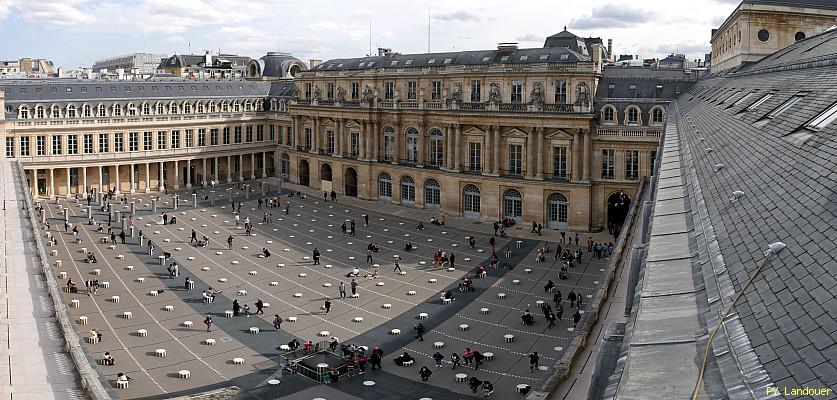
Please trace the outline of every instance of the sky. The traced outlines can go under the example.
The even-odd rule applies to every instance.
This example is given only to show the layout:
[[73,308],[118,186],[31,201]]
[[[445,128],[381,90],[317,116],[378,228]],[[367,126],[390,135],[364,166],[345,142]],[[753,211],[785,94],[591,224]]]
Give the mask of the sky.
[[499,42],[519,42],[521,47],[542,47],[545,37],[563,30],[565,26],[576,35],[613,39],[614,54],[633,54],[645,58],[661,58],[673,52],[686,54],[689,59],[701,59],[709,51],[710,30],[719,26],[738,4],[739,0],[648,0],[627,2],[612,0],[263,0],[0,0],[0,60],[28,57],[52,59],[56,65],[71,69],[91,65],[97,59],[136,52],[175,54],[213,52],[244,55],[257,58],[269,51],[288,52],[303,60],[360,57],[369,53],[371,24],[371,48],[386,47],[405,54],[428,52],[428,25],[431,52],[491,49]]

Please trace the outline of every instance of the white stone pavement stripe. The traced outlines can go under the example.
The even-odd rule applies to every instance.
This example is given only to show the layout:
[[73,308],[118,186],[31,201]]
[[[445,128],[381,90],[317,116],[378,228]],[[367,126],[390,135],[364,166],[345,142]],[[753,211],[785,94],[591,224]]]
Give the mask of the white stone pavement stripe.
[[[482,346],[480,347],[487,347],[508,352],[514,354],[522,356],[528,356],[529,353],[524,353],[515,351],[505,347],[486,344],[478,341],[471,340],[448,334],[442,331],[437,330],[433,330],[432,332],[452,339],[467,343],[470,343],[476,346],[472,347]],[[555,360],[555,358],[550,357],[542,355],[541,358],[551,360]]]
[[[96,308],[99,314],[108,328],[113,334],[114,338],[119,342],[119,344],[126,353],[136,364],[140,369],[140,371],[146,375],[148,379],[156,385],[163,393],[168,393],[150,374],[133,354],[116,332],[96,300],[95,296],[90,296],[91,302]],[[75,270],[77,275],[82,282],[84,281],[84,276],[72,256],[72,252],[67,244],[67,240],[61,240],[60,242],[69,256],[70,254],[69,260],[72,264]],[[52,212],[52,208],[47,203],[45,206],[49,211],[50,215],[53,217]],[[85,229],[80,230],[80,234],[86,234]],[[106,257],[101,257],[103,261],[107,263]],[[58,236],[66,236],[59,233]],[[56,223],[56,228],[59,226]]]
[[[220,377],[225,380],[229,379],[221,373],[221,372],[209,364],[201,357],[193,351],[175,335],[168,329],[149,311],[144,303],[137,298],[134,291],[130,290],[128,286],[114,268],[108,257],[101,257],[114,276],[126,290],[127,294],[133,298],[143,310],[154,322],[159,328],[167,334],[197,360],[206,366],[210,370],[214,372]],[[96,246],[95,240],[89,232],[91,232],[82,228],[80,231],[85,234],[92,245]],[[72,264],[76,265],[76,261],[74,259]],[[75,211],[73,211],[73,215],[75,216]],[[103,318],[106,318],[103,313]],[[115,331],[113,336],[116,336]],[[99,308],[98,304],[95,305]],[[82,282],[84,279],[82,276]],[[95,298],[95,296],[90,297]]]
[[543,333],[539,333],[517,329],[504,325],[490,322],[475,318],[469,317],[459,314],[457,314],[457,317],[467,320],[482,323],[489,325],[506,329],[512,331],[528,335],[558,339],[569,340],[569,337],[550,335]]
[[[502,279],[507,281],[512,278],[520,280],[525,280],[531,282],[537,282],[541,283],[544,282],[544,279],[548,279],[548,277],[541,276],[541,278],[537,279],[529,278],[528,275],[524,275],[516,274],[509,272]],[[577,288],[591,290],[595,289],[583,286],[561,283],[564,281],[558,280],[558,282],[554,282],[556,286],[561,286],[572,289]]]
[[[533,381],[536,381],[540,379],[529,377],[516,375],[503,372],[497,372],[489,369],[481,368],[477,371],[486,372],[498,375]],[[435,362],[430,354],[415,350],[408,347],[403,348],[410,352],[418,354],[429,358]],[[444,360],[443,362],[446,364],[450,364],[449,361]],[[486,362],[482,362],[481,366],[485,366]],[[547,357],[541,356],[542,359]],[[468,368],[467,366],[462,368]]]

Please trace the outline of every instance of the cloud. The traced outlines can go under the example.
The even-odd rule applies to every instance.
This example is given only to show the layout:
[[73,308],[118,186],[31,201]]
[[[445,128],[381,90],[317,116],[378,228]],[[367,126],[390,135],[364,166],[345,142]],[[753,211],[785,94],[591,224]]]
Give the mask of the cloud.
[[572,19],[569,25],[573,28],[580,29],[624,28],[631,27],[650,21],[657,15],[652,11],[633,7],[628,5],[618,4],[607,4],[593,9],[591,14]]
[[725,16],[717,16],[710,21],[711,26],[714,27],[719,27],[726,21],[727,17]]
[[336,30],[341,28],[341,25],[339,23],[332,21],[325,20],[319,21],[307,25],[307,28],[313,30]]
[[374,12],[370,10],[364,9],[356,9],[352,12],[352,16],[356,18],[362,18],[367,19],[373,16]]
[[516,40],[519,42],[541,42],[545,40],[544,36],[529,33],[522,36],[517,37]]
[[81,10],[79,7],[84,5],[87,0],[54,0],[20,1],[0,0],[0,19],[9,14],[11,8],[18,10],[26,21],[57,26],[69,26],[87,24],[94,22],[95,18],[91,15]]
[[195,27],[215,26],[249,22],[269,14],[279,5],[285,2],[285,0],[262,0],[255,2],[241,2],[231,6],[228,1],[218,0],[144,0],[140,8],[137,18],[137,28],[143,32],[155,32],[167,34],[181,33]]
[[0,20],[5,19],[8,15],[13,5],[13,1],[11,0],[0,0]]
[[664,53],[671,54],[669,53],[686,54],[693,54],[697,53],[702,54],[710,52],[710,46],[707,44],[695,42],[681,42],[677,43],[671,43],[658,45],[654,52],[659,53]]
[[432,18],[436,20],[444,21],[475,22],[480,22],[482,18],[479,15],[471,13],[467,11],[458,11],[451,13],[441,13],[433,14]]

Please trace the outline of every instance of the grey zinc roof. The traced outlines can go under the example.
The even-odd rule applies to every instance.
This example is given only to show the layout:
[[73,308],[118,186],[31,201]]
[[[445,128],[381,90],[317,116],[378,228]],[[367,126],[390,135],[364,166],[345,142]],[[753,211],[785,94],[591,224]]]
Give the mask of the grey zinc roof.
[[[605,67],[597,88],[594,107],[597,114],[606,103],[617,107],[617,121],[624,121],[625,108],[629,105],[637,105],[645,115],[643,122],[649,122],[647,116],[653,106],[666,103],[674,99],[680,93],[687,92],[696,81],[693,77],[682,70],[656,69],[648,67]],[[635,89],[631,91],[631,85],[635,85]],[[658,84],[662,89],[657,89]]]
[[837,10],[837,0],[744,0],[743,4],[768,5],[812,8]]
[[[391,68],[444,66],[449,65],[482,65],[502,63],[509,64],[548,63],[572,63],[582,61],[588,61],[589,57],[566,48],[530,48],[503,52],[492,50],[413,54],[386,56],[378,56],[328,60],[310,70],[317,71],[346,70],[374,68]],[[540,59],[543,54],[547,59]],[[502,57],[508,57],[505,61]]]

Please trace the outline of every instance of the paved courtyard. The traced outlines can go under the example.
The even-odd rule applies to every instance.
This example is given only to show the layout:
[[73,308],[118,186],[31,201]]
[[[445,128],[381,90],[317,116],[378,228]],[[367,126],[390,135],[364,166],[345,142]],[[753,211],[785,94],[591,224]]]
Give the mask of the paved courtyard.
[[[136,206],[135,228],[155,244],[153,255],[126,231],[126,244],[102,243],[108,232],[100,233],[87,223],[86,200],[41,201],[58,242],[52,260],[58,273],[64,272],[79,286],[79,293],[63,293],[80,335],[89,338],[92,328],[103,335],[101,343],[86,343],[91,359],[98,362],[107,351],[116,359],[116,366],[96,365],[104,382],[120,398],[168,398],[235,385],[241,388],[241,398],[336,399],[373,398],[402,399],[461,399],[476,396],[454,376],[461,373],[494,383],[496,399],[520,398],[515,389],[519,383],[534,386],[548,376],[572,336],[572,315],[575,311],[566,299],[572,289],[588,302],[608,259],[593,259],[589,253],[569,273],[569,280],[556,279],[561,262],[551,254],[540,264],[535,258],[543,240],[497,237],[498,255],[514,269],[489,269],[491,224],[450,224],[444,228],[424,221],[425,230],[416,230],[418,220],[398,215],[391,210],[402,208],[351,199],[324,202],[321,196],[310,195],[304,200],[282,193],[282,208],[258,208],[258,190],[247,200],[238,188],[232,188],[235,204],[241,203],[240,225],[236,225],[227,185],[215,190],[215,205],[204,198],[211,193],[198,189],[196,208],[190,192],[182,191],[176,211],[172,194],[160,197],[155,214],[151,207],[156,194],[129,194],[127,203],[112,202],[113,210],[128,216],[131,202]],[[346,343],[383,348],[383,370],[342,378],[338,384],[326,387],[299,375],[280,374],[281,346],[296,338],[301,342],[326,340],[333,336]],[[543,290],[547,279],[552,279],[564,296],[564,319],[550,330],[537,301],[552,304],[553,294]],[[476,371],[462,366],[451,372],[450,354],[467,348],[494,355]],[[224,317],[235,299],[255,312],[257,298],[267,304],[263,315]],[[358,298],[339,299],[338,284],[352,281],[345,275],[359,267]],[[458,292],[457,283],[481,264],[488,270],[487,277],[475,280],[476,292]],[[433,267],[433,252],[439,249],[456,254],[454,271]],[[418,361],[411,367],[397,367],[391,359],[407,351]],[[64,233],[62,212],[66,206],[70,223],[79,228],[80,245],[72,233]],[[209,247],[196,247],[190,243],[190,231],[209,237]],[[108,283],[91,296],[84,293],[85,279]],[[117,372],[124,372],[133,379],[127,389],[114,387]],[[201,292],[209,287],[221,291],[210,305],[203,302]],[[539,352],[541,369],[530,373],[528,353]],[[367,246],[374,241],[382,247],[370,263],[366,262]],[[413,326],[420,321],[428,328],[423,341],[416,341]],[[417,372],[423,364],[435,371],[428,382],[421,382]],[[93,201],[94,219],[107,225],[108,215]],[[356,236],[341,235],[341,224],[356,221]],[[445,356],[445,368],[437,370],[431,357],[437,350]],[[527,327],[520,319],[525,310],[530,308],[536,323]],[[440,293],[450,288],[457,300],[442,305]],[[174,261],[179,265],[179,277],[170,278],[165,266]],[[253,235],[245,236],[243,225],[246,217],[255,225]],[[274,313],[286,320],[278,333],[272,326]],[[85,263],[84,248],[95,253],[98,263]],[[177,218],[177,224],[162,225],[160,213]],[[394,256],[400,256],[403,273],[393,272]],[[334,303],[328,315],[320,308],[327,297]],[[323,255],[319,266],[311,258],[314,247]],[[214,323],[210,333],[202,322],[211,313]],[[119,243],[120,222],[113,218],[114,232]],[[173,255],[163,266],[157,258],[165,253]],[[272,213],[273,223],[262,223],[264,212]],[[500,250],[507,246],[513,251],[508,261]],[[188,291],[183,282],[188,275],[195,287]],[[268,388],[268,379],[280,379],[280,385]],[[411,253],[403,250],[408,240],[416,247]],[[181,369],[190,371],[188,380],[178,377]],[[273,254],[268,258],[259,257],[263,247]],[[471,235],[477,240],[473,250],[467,242]],[[363,278],[377,269],[378,279]],[[233,235],[233,246],[228,248],[226,238]],[[401,335],[389,334],[399,328]]]

